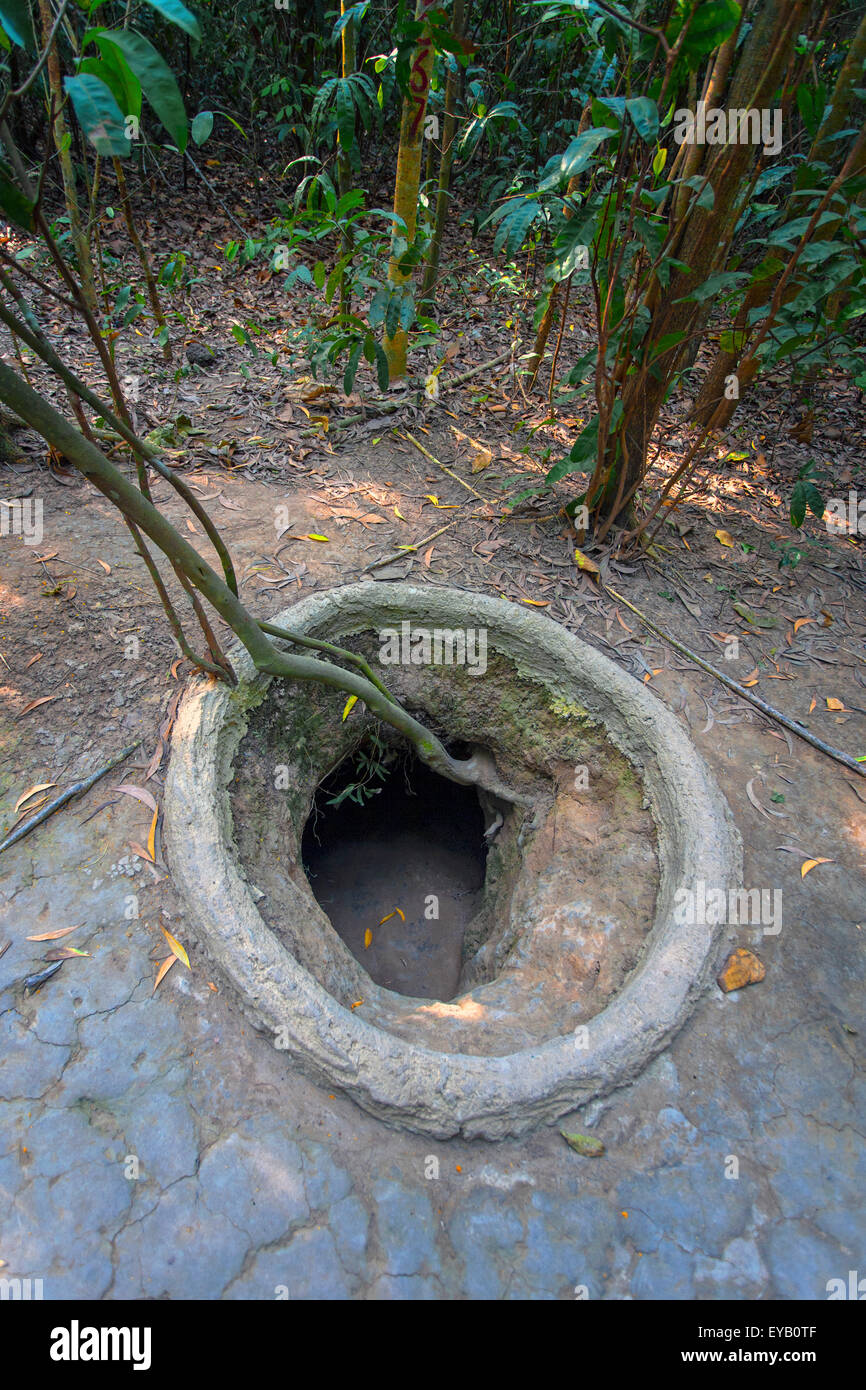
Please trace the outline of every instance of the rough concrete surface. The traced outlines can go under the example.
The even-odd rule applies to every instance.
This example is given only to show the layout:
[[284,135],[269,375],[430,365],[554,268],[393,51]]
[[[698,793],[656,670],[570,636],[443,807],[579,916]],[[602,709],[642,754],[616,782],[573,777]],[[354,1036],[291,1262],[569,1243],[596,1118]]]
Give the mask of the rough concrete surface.
[[[279,625],[326,640],[342,639],[364,627],[388,627],[408,618],[415,625],[451,629],[473,625],[487,627],[488,642],[561,698],[602,719],[613,740],[640,770],[658,826],[661,875],[655,923],[641,961],[621,991],[583,1030],[510,1055],[485,1056],[440,1052],[398,1038],[339,1003],[299,964],[264,922],[233,853],[226,780],[243,722],[241,711],[268,688],[241,649],[234,652],[237,673],[257,691],[235,694],[203,679],[190,688],[179,711],[166,794],[166,832],[172,871],[220,968],[236,988],[251,1017],[317,1077],[344,1090],[373,1114],[430,1135],[498,1138],[521,1133],[591,1101],[634,1077],[666,1044],[685,1020],[714,962],[719,926],[703,921],[683,925],[675,915],[675,892],[703,883],[738,889],[741,881],[741,844],[718,787],[681,727],[656,697],[598,652],[548,620],[501,600],[454,589],[368,583],[317,594],[281,615]],[[320,913],[310,889],[294,907],[306,917]],[[479,986],[473,997],[481,1005],[490,986]]]

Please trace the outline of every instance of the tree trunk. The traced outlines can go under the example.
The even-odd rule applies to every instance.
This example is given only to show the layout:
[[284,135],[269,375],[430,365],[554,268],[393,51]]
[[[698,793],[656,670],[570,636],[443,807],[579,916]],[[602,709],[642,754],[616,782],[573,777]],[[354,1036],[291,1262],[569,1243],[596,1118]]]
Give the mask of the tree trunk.
[[[410,93],[403,100],[393,211],[405,224],[405,232],[395,227],[392,238],[392,252],[388,268],[388,283],[393,291],[409,282],[412,274],[401,269],[399,256],[394,254],[393,245],[402,238],[411,246],[415,238],[421,167],[424,120],[434,59],[434,47],[429,28],[425,27],[412,59],[409,83]],[[385,332],[384,349],[392,382],[406,376],[407,330],[399,326],[393,334]],[[418,0],[415,17],[420,23],[438,0]]]
[[[426,313],[432,306],[432,297],[438,274],[443,236],[450,198],[450,186],[453,157],[453,143],[456,123],[455,114],[458,78],[456,61],[449,68],[445,90],[443,132],[434,228],[421,291],[420,302]],[[453,19],[453,33],[459,40],[463,35],[465,10],[464,0],[454,0]]]
[[[807,164],[794,180],[797,191],[812,186],[813,175],[808,166],[816,161],[829,162],[838,149],[838,143],[831,138],[846,125],[856,96],[854,89],[862,80],[863,63],[866,59],[866,15],[863,16],[837,78],[829,111],[817,134],[808,155]],[[737,373],[741,353],[720,348],[703,382],[691,417],[701,424],[706,424],[724,397],[726,380]],[[750,285],[734,321],[734,332],[740,332],[746,327],[750,313],[755,309],[770,302],[778,279],[778,273],[757,281]],[[747,381],[739,378],[740,394],[726,405],[726,421],[732,418],[744,393],[742,388],[750,385],[757,374],[755,370]],[[801,199],[791,199],[786,210],[785,221],[801,216]],[[817,239],[830,239],[838,225],[829,223],[818,230]]]
[[[673,275],[666,291],[657,282],[648,290],[647,301],[653,316],[644,341],[641,365],[622,386],[623,421],[617,434],[608,439],[603,462],[607,481],[599,518],[608,526],[626,506],[637,490],[645,470],[649,442],[682,347],[677,345],[654,359],[652,375],[647,368],[653,345],[670,333],[690,333],[700,314],[700,304],[683,302],[728,255],[736,195],[754,157],[753,146],[738,143],[709,149],[704,171],[714,191],[714,209],[697,208],[694,198],[688,207],[675,255],[691,269]],[[763,7],[746,41],[731,83],[729,106],[741,109],[769,107],[809,8],[806,0],[772,0]]]

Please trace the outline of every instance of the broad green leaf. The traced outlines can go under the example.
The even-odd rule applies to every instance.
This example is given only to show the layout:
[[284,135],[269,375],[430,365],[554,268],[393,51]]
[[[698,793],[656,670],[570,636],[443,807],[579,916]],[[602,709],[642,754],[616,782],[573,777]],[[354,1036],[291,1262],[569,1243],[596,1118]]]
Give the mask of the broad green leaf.
[[387,390],[390,382],[390,372],[387,358],[380,344],[376,341],[375,346],[375,352],[377,371],[377,379],[380,390]]
[[639,135],[646,141],[655,141],[657,137],[659,128],[659,117],[656,103],[646,96],[642,96],[626,100],[626,109]]
[[589,162],[596,149],[603,141],[617,134],[616,130],[608,126],[602,126],[585,132],[573,140],[562,155],[552,158],[544,168],[542,179],[537,191],[542,192],[558,187],[574,178]]
[[87,137],[101,156],[109,158],[127,156],[130,151],[130,142],[126,137],[124,116],[109,88],[98,77],[86,73],[64,79],[64,87],[71,99],[78,119]]
[[201,146],[209,137],[212,131],[214,123],[214,115],[212,111],[199,111],[193,119],[191,126],[191,134],[196,145]]
[[674,14],[665,36],[672,46],[681,31],[686,20],[690,19],[688,31],[683,42],[682,55],[692,68],[730,36],[740,19],[741,7],[735,0],[702,0],[696,7],[692,0],[677,0]]
[[180,0],[146,0],[150,5],[164,17],[176,25],[192,37],[200,40],[202,36],[198,20],[186,7]]
[[99,34],[97,39],[101,52],[106,44],[118,49],[139,82],[146,98],[179,150],[183,153],[188,140],[187,120],[180,89],[169,67],[148,39],[133,30],[106,30]]
[[0,20],[7,35],[17,46],[33,52],[36,47],[32,22],[27,0],[0,0]]
[[77,72],[90,74],[100,79],[109,88],[124,116],[133,116],[139,119],[141,114],[142,96],[140,84],[123,57],[116,49],[107,46],[101,57],[86,57],[80,60]]

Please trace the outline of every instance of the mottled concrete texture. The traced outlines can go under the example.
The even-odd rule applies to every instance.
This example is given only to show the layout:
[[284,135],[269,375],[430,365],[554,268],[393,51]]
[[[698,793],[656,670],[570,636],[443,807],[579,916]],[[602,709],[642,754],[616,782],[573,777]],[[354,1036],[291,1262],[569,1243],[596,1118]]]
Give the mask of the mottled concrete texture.
[[[717,947],[716,965],[733,945],[752,946],[768,966],[762,983],[725,996],[710,982],[671,1044],[629,1084],[562,1117],[562,1126],[601,1138],[605,1155],[586,1159],[567,1147],[554,1124],[498,1141],[432,1138],[384,1124],[332,1085],[319,1085],[244,1016],[170,877],[157,883],[128,847],[146,837],[150,811],[128,797],[89,820],[106,795],[100,787],[1,857],[0,934],[13,942],[0,961],[0,1257],[6,1279],[42,1279],[45,1299],[576,1299],[827,1299],[830,1280],[866,1279],[866,1189],[863,808],[818,753],[798,748],[783,820],[770,822],[749,806],[740,767],[767,764],[785,745],[757,725],[717,726],[701,743],[747,840],[746,884],[784,887],[784,920],[777,934],[726,926]],[[24,996],[22,978],[44,966],[45,946],[25,938],[81,924],[69,939],[91,956],[72,960],[36,994]],[[176,965],[152,995],[158,963],[167,953],[163,925],[189,950],[192,972]],[[796,839],[806,850],[836,860],[801,878],[800,858],[777,848]],[[700,741],[706,706],[689,684],[696,740]],[[35,777],[29,767],[7,793],[7,811]]]

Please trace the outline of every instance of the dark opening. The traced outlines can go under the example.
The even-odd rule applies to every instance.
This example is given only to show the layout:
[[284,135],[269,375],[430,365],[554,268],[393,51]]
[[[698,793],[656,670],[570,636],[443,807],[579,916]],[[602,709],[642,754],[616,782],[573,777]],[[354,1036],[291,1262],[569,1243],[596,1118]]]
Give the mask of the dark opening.
[[412,755],[398,755],[370,742],[348,758],[320,785],[302,840],[303,865],[316,899],[347,946],[376,983],[402,994],[446,1001],[457,993],[465,928],[478,909],[485,871],[484,815],[475,792],[438,776]]

